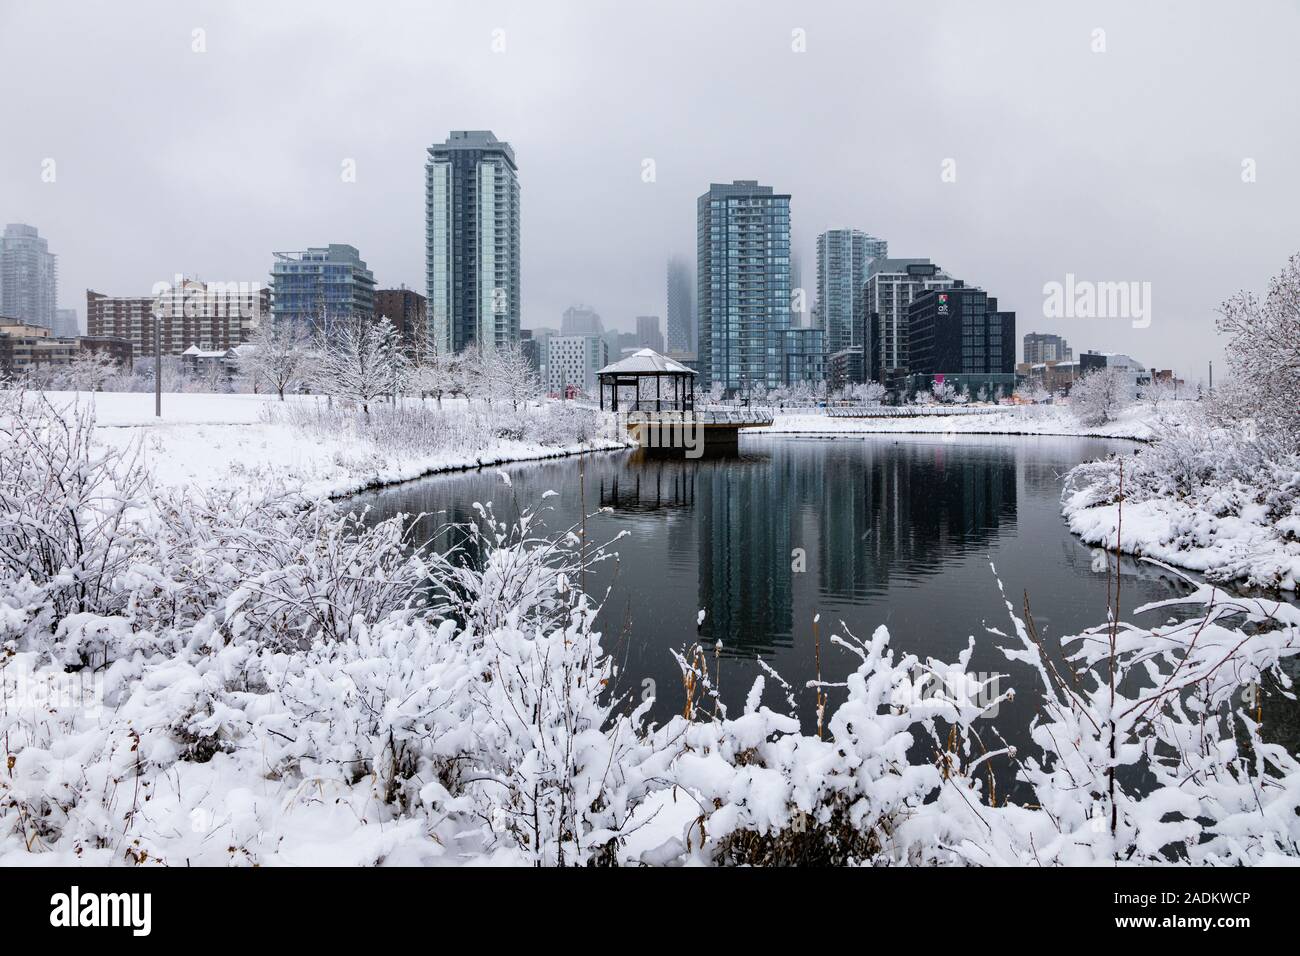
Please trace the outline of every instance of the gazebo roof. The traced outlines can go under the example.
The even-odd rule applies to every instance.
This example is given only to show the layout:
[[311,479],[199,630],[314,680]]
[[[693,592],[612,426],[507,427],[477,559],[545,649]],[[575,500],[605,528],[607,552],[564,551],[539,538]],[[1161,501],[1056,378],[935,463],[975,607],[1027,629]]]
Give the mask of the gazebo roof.
[[598,375],[614,374],[643,375],[665,374],[686,375],[697,375],[696,371],[649,348],[643,348],[617,362],[611,363],[598,371]]

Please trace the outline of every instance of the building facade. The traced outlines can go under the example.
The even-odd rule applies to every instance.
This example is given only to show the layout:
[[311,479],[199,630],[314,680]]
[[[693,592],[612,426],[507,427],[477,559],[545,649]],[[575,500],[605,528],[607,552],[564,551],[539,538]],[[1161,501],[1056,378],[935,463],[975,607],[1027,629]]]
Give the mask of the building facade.
[[375,278],[355,247],[345,244],[330,244],[296,252],[275,252],[271,273],[272,314],[276,320],[292,323],[308,330],[328,330],[329,325],[357,317],[374,315]]
[[243,343],[271,311],[271,291],[255,283],[206,283],[179,278],[160,295],[126,297],[106,295],[87,289],[87,336],[94,338],[104,337],[123,339],[131,343],[135,357],[154,354],[155,309],[160,317],[158,330],[163,355],[178,355],[192,346],[205,350],[225,350]]
[[782,376],[784,385],[790,386],[801,384],[817,389],[826,382],[826,361],[825,334],[823,329],[805,326],[785,330],[782,334],[781,354],[783,363]]
[[660,328],[660,318],[656,315],[649,316],[637,316],[636,321],[637,348],[648,347],[661,354],[665,352],[665,346],[664,337]]
[[452,131],[444,143],[430,146],[426,166],[426,271],[429,318],[437,346],[445,352],[459,352],[473,345],[505,349],[518,343],[520,326],[520,189],[514,150],[488,130]]
[[1040,363],[1022,363],[1017,366],[1017,373],[1029,387],[1043,388],[1049,395],[1068,394],[1073,384],[1082,374],[1077,360],[1060,361],[1051,361]]
[[914,299],[908,310],[909,359],[908,390],[910,394],[928,390],[937,382],[941,381],[977,396],[981,391],[988,397],[1010,397],[1015,388],[1015,313],[998,310],[997,300],[981,289],[967,286],[958,279],[949,289],[924,291]]
[[669,352],[682,354],[694,352],[696,347],[696,322],[694,293],[690,262],[684,257],[674,256],[667,262],[666,285],[666,345]]
[[374,312],[376,319],[387,318],[393,325],[405,350],[411,355],[418,357],[433,344],[429,333],[427,315],[427,302],[426,297],[402,285],[398,288],[377,290],[374,294]]
[[545,366],[541,352],[541,342],[535,338],[533,330],[529,329],[520,329],[520,353],[538,379],[543,382],[547,381],[543,376]]
[[816,310],[820,326],[825,330],[827,350],[833,353],[852,347],[862,348],[862,327],[853,320],[859,312],[858,299],[863,295],[869,266],[873,260],[888,258],[888,245],[886,240],[876,238],[860,230],[845,228],[824,232],[817,237],[817,285]]
[[[539,381],[545,385],[549,385],[548,367],[549,363],[549,343],[551,338],[559,334],[558,330],[552,327],[538,327],[529,330],[533,344],[531,348],[536,354],[537,368]],[[521,348],[523,344],[522,336],[525,330],[521,330]]]
[[713,184],[697,201],[697,267],[698,347],[702,390],[720,388],[725,395],[747,394],[758,386],[768,389],[787,384],[784,358],[785,332],[791,328],[790,234],[790,196],[746,179],[727,184]]
[[1023,362],[1030,364],[1053,362],[1065,362],[1073,359],[1073,352],[1063,337],[1055,334],[1030,332],[1025,334],[1023,344]]
[[1101,352],[1091,349],[1080,354],[1078,361],[1079,376],[1083,377],[1094,371],[1104,369],[1116,369],[1127,384],[1130,396],[1135,397],[1139,388],[1151,383],[1151,375],[1144,365],[1126,354]]
[[584,335],[604,335],[605,331],[600,315],[592,308],[588,306],[577,304],[566,309],[562,315],[560,334],[567,336]]
[[9,376],[23,376],[39,370],[68,366],[82,354],[88,352],[103,353],[129,374],[132,367],[132,351],[129,341],[112,337],[67,337],[55,336],[45,327],[2,317],[0,321],[0,373]]
[[30,225],[15,223],[6,226],[0,238],[0,314],[26,324],[53,329],[57,306],[57,257],[49,252],[47,240],[39,236],[38,230]]
[[547,366],[549,391],[563,396],[570,386],[590,395],[597,395],[597,372],[609,363],[609,349],[603,337],[596,335],[561,335],[549,337]]
[[834,393],[852,385],[866,382],[866,378],[863,348],[846,348],[828,355],[825,365],[825,371],[828,391]]
[[928,259],[921,258],[903,259],[875,259],[870,263],[863,295],[857,305],[859,313],[856,319],[861,328],[867,377],[882,384],[892,392],[904,388],[909,365],[908,311],[913,300],[924,292],[949,288],[954,280]]
[[54,335],[61,337],[78,337],[81,333],[78,314],[76,308],[56,308],[55,317],[52,329]]

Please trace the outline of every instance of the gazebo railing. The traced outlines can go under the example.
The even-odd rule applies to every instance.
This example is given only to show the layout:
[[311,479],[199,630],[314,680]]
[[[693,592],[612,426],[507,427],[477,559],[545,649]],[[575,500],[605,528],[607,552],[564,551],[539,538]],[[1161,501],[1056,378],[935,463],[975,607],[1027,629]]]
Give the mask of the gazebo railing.
[[670,397],[657,400],[656,399],[620,400],[618,404],[621,412],[639,411],[644,412],[682,411],[692,411],[695,403],[689,398],[682,402],[677,401]]

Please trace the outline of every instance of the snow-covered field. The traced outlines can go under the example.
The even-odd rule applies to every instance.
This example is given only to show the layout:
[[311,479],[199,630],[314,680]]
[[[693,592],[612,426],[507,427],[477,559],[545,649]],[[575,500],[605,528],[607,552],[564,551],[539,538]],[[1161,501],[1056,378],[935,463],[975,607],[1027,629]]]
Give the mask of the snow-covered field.
[[[49,393],[51,401],[64,409],[78,403],[95,408],[99,440],[105,445],[124,449],[137,443],[155,483],[168,487],[241,488],[263,492],[274,486],[307,497],[338,497],[378,485],[411,479],[434,472],[558,456],[584,450],[620,448],[622,443],[607,437],[558,445],[486,435],[473,419],[481,414],[482,401],[471,409],[464,399],[443,399],[441,411],[453,429],[446,445],[428,453],[372,439],[363,425],[334,433],[308,432],[287,419],[293,410],[308,416],[326,401],[320,396],[287,396],[283,404],[272,395],[165,393],[161,420],[154,415],[154,395],[145,393]],[[458,441],[453,426],[458,419],[466,424]],[[430,398],[422,407],[433,412],[440,407]],[[421,406],[417,399],[404,398],[409,407]],[[376,416],[386,413],[387,408],[376,408]]]

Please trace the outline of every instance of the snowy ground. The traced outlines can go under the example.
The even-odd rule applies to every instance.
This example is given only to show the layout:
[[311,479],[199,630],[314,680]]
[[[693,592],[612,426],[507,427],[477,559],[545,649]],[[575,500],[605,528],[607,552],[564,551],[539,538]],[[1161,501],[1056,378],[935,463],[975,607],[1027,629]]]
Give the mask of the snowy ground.
[[997,413],[973,415],[861,418],[832,417],[824,415],[777,412],[773,425],[761,431],[768,434],[828,434],[902,433],[1030,434],[1045,435],[1089,436],[1146,440],[1152,436],[1150,408],[1135,406],[1126,410],[1118,421],[1099,426],[1082,426],[1066,406],[1016,406]]
[[[279,487],[311,497],[338,497],[378,485],[407,480],[434,472],[572,454],[587,448],[620,448],[621,443],[601,439],[590,445],[555,446],[500,438],[487,445],[470,440],[434,454],[422,455],[364,440],[364,432],[325,438],[308,434],[284,420],[290,405],[310,406],[324,401],[318,396],[288,396],[282,405],[274,396],[243,394],[164,394],[162,420],[154,416],[154,395],[146,393],[53,393],[49,398],[63,408],[75,402],[93,403],[101,442],[117,447],[138,443],[156,483],[173,487]],[[471,414],[464,399],[443,399],[443,410],[450,419]]]

